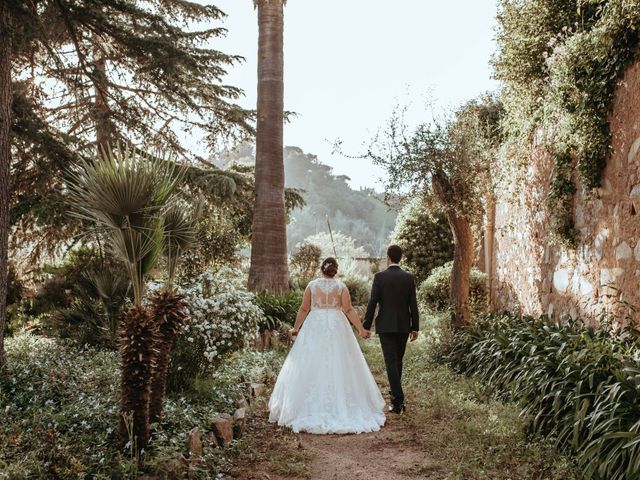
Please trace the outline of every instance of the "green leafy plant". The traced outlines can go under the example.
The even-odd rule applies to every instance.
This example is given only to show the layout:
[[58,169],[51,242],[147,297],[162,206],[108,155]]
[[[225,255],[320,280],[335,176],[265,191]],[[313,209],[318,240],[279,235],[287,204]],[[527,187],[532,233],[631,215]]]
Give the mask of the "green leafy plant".
[[[450,305],[450,286],[453,263],[448,262],[442,266],[433,269],[431,275],[418,286],[418,302],[428,310],[439,311],[443,311],[448,309]],[[470,274],[470,305],[473,311],[482,311],[486,309],[487,301],[487,296],[486,275],[473,267]]]
[[512,399],[521,403],[532,432],[550,438],[559,449],[574,451],[586,478],[617,480],[636,478],[640,459],[640,372],[637,365],[640,354],[638,339],[640,332],[630,328],[621,330],[613,323],[601,322],[601,328],[595,329],[578,322],[560,323],[548,319],[514,316],[484,318],[457,336],[446,359],[459,371],[476,376],[500,397]]
[[297,250],[292,256],[290,262],[291,275],[301,282],[304,281],[308,282],[318,274],[321,262],[322,250],[319,246],[311,243],[303,243],[297,246]]
[[143,303],[147,277],[165,249],[172,255],[172,245],[164,239],[180,238],[183,233],[178,224],[175,231],[171,231],[169,218],[176,203],[176,189],[184,175],[185,169],[177,165],[168,155],[154,156],[123,147],[113,150],[105,150],[99,158],[82,161],[69,175],[69,201],[75,216],[93,225],[94,233],[103,237],[111,254],[123,264],[130,280],[133,292],[133,304],[123,317],[120,332],[121,377],[120,426],[120,439],[123,444],[132,438],[138,448],[143,449],[149,441],[149,412],[152,376],[158,339],[158,323],[149,309]]
[[266,292],[257,294],[254,300],[256,304],[260,307],[264,315],[264,319],[259,325],[260,334],[267,330],[274,330],[280,325],[294,326],[296,316],[302,302],[302,292],[293,291],[283,295],[270,294]]

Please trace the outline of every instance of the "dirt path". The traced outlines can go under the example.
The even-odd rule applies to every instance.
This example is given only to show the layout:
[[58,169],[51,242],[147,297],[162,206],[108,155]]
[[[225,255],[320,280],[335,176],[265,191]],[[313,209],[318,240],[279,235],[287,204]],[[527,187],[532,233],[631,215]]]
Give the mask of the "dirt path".
[[379,432],[355,435],[301,435],[300,439],[303,449],[311,454],[310,471],[312,480],[339,480],[343,479],[358,480],[404,480],[408,478],[415,478],[416,469],[420,469],[425,461],[424,452],[418,451],[413,433],[406,428],[402,419],[389,415],[387,423]]
[[385,426],[378,432],[354,435],[331,435],[295,434],[288,430],[267,423],[265,406],[261,405],[261,412],[253,419],[250,434],[253,438],[252,449],[261,451],[259,455],[245,463],[244,468],[233,477],[248,480],[281,480],[292,479],[331,480],[401,480],[423,478],[420,474],[430,470],[433,464],[422,449],[415,429],[407,414],[402,415],[388,414]]

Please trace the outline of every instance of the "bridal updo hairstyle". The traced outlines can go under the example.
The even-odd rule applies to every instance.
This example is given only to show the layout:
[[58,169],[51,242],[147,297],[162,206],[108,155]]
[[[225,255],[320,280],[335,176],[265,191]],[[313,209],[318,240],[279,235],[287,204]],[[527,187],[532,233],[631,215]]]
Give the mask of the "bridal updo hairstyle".
[[321,272],[325,275],[332,278],[337,274],[338,270],[338,263],[336,259],[332,257],[327,257],[322,263],[321,268]]

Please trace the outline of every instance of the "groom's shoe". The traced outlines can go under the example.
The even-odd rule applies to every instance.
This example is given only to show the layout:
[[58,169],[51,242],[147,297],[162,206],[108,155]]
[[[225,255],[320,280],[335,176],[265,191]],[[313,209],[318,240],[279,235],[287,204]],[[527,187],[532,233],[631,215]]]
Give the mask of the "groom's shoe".
[[403,404],[401,405],[396,405],[389,407],[389,412],[391,413],[400,414],[404,413],[406,409],[404,405]]

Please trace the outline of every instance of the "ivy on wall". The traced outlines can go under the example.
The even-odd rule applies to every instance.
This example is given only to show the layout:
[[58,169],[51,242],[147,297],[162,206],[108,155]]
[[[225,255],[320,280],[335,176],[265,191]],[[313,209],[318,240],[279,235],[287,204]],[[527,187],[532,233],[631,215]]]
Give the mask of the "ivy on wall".
[[574,224],[573,206],[578,183],[589,191],[599,186],[607,159],[611,152],[611,133],[608,120],[618,82],[626,70],[638,56],[640,41],[640,0],[502,0],[498,18],[500,26],[498,36],[499,51],[494,61],[497,78],[505,82],[504,102],[507,113],[506,120],[511,146],[525,153],[536,132],[543,132],[543,142],[551,153],[555,163],[554,177],[547,200],[552,232],[564,245],[575,245],[576,235]]

